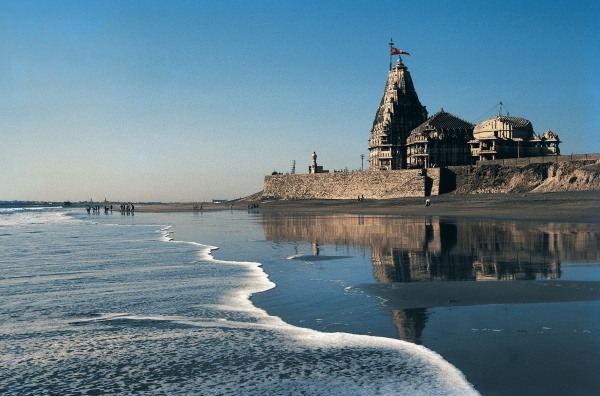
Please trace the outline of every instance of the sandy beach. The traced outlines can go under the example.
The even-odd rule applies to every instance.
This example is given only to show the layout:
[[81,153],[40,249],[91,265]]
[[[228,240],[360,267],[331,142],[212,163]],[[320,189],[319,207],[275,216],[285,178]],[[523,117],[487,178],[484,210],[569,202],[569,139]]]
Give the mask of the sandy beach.
[[453,282],[423,282],[403,283],[373,284],[361,286],[366,290],[382,299],[390,309],[428,308],[478,305],[497,304],[526,304],[600,300],[600,282],[562,281],[545,282],[533,281],[505,282],[489,282],[455,281]]
[[339,214],[343,213],[357,214],[409,216],[439,216],[490,219],[517,220],[531,220],[555,222],[578,222],[589,223],[600,222],[600,191],[574,191],[572,192],[512,194],[477,194],[469,195],[449,194],[427,197],[431,201],[431,206],[425,206],[425,198],[408,198],[388,200],[298,200],[265,201],[249,199],[244,199],[222,203],[183,203],[137,204],[136,212],[166,212],[212,210],[257,210],[274,213]]

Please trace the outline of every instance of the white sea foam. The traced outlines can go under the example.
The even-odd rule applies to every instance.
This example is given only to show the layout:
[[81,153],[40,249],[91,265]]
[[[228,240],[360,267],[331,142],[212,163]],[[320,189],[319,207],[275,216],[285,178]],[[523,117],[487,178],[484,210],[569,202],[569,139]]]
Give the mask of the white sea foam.
[[10,207],[0,208],[0,214],[6,214],[24,212],[36,212],[61,209],[63,208],[60,206],[54,206],[52,207]]
[[[199,253],[202,260],[221,265],[243,265],[249,272],[244,278],[246,284],[233,289],[218,308],[225,311],[246,311],[259,320],[259,324],[237,323],[228,323],[226,326],[247,329],[261,327],[265,331],[278,331],[284,339],[276,341],[286,343],[294,339],[293,350],[303,357],[295,359],[293,355],[286,355],[285,360],[294,361],[293,366],[301,372],[305,370],[312,371],[323,370],[320,376],[326,383],[311,382],[291,385],[289,389],[282,387],[283,393],[306,392],[314,394],[344,394],[348,392],[355,394],[416,394],[422,395],[445,394],[477,394],[459,370],[445,360],[438,354],[422,346],[399,340],[380,337],[342,333],[324,333],[313,330],[290,325],[251,304],[250,296],[255,293],[267,291],[275,286],[261,268],[260,263],[250,262],[238,262],[215,260],[210,253],[216,248],[204,246]],[[305,362],[305,354],[311,354],[310,362]]]
[[62,208],[58,207],[47,208],[37,207],[32,208],[0,208],[0,227],[6,227],[10,226],[17,227],[22,227],[26,226],[61,222],[67,221],[66,213]]
[[287,257],[285,258],[289,260],[290,260],[298,258],[305,256],[305,253],[303,252],[295,254],[294,254]]

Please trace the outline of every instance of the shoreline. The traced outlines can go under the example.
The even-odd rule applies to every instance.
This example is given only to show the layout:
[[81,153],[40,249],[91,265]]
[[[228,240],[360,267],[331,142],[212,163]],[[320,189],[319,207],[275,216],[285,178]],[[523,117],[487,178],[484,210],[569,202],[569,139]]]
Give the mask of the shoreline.
[[[170,203],[136,204],[136,212],[198,212],[220,210],[250,210],[274,214],[349,214],[411,217],[416,216],[427,216],[536,221],[591,223],[600,222],[600,190],[585,191],[538,193],[472,194],[467,195],[449,194],[426,197],[417,197],[383,200],[292,200],[262,201],[245,199],[223,203]],[[425,199],[430,199],[431,206],[425,206]]]
[[[341,288],[330,287],[322,269],[334,267],[337,261],[303,264],[285,261],[305,278],[267,261],[261,268],[278,287],[252,295],[251,303],[290,324],[323,332],[337,331],[401,339],[427,348],[437,353],[463,373],[469,382],[483,394],[526,394],[537,393],[558,394],[573,393],[588,394],[598,384],[594,374],[598,365],[598,351],[593,348],[598,338],[596,316],[600,294],[600,282],[593,280],[523,280],[488,282],[467,281],[395,283],[356,283],[354,288],[383,306],[383,317],[366,309],[358,315],[358,306],[341,304],[337,298],[324,299],[321,290],[345,291]],[[250,211],[271,221],[277,221],[277,217],[294,222],[294,215],[301,221],[303,216],[330,217],[335,221],[336,216],[440,217],[504,222],[577,223],[592,224],[595,231],[600,223],[600,191],[467,195],[451,194],[429,197],[432,206],[425,206],[425,197],[384,200],[304,200],[258,201],[247,199],[233,202],[202,204],[203,209],[194,211],[194,203],[184,204],[136,205],[136,211],[206,213],[230,210]],[[367,323],[338,320],[339,315],[356,315]],[[355,268],[344,266],[341,270],[347,272],[349,280],[358,275]],[[570,367],[588,367],[570,373]],[[573,233],[576,227],[562,227]],[[562,378],[564,372],[569,372],[569,379]],[[337,275],[330,279],[347,279]],[[326,246],[320,252],[327,256]],[[318,307],[313,313],[308,307]]]

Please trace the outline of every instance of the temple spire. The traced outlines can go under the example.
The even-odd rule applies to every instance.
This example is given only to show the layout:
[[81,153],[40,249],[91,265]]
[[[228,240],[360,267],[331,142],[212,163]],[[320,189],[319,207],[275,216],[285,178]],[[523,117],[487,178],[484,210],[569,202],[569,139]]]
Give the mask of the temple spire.
[[[370,165],[370,170],[392,170],[406,168],[406,140],[412,130],[427,119],[427,110],[421,105],[408,69],[399,59],[398,64],[390,69],[383,95],[375,116],[369,141]],[[391,39],[390,44],[390,56],[404,52],[394,47]]]

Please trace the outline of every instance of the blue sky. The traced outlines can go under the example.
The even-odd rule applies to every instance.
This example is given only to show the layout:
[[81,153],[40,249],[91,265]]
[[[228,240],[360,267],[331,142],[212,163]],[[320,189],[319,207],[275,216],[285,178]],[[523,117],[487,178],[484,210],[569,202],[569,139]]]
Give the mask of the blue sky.
[[0,1],[0,199],[55,200],[196,201],[239,198],[261,190],[264,175],[274,171],[289,172],[295,159],[297,172],[306,172],[313,152],[317,151],[319,164],[330,170],[361,169],[361,154],[368,156],[369,132],[383,91],[389,66],[389,38],[412,56],[404,57],[420,99],[431,115],[441,109],[475,123],[493,115],[502,100],[505,112],[530,119],[537,134],[551,129],[560,135],[562,154],[600,152],[599,79],[600,48],[597,37],[600,26],[600,6],[594,1],[292,1]]

